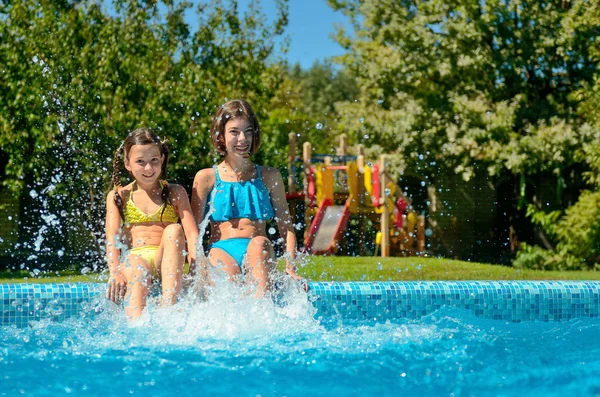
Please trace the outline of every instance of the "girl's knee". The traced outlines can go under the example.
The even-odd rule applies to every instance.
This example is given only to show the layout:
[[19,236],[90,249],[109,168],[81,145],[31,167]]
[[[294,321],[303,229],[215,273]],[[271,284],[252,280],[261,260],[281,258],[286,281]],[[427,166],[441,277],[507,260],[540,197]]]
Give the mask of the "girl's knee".
[[175,224],[168,225],[165,229],[163,233],[163,238],[179,239],[184,237],[184,232],[183,227],[179,224],[175,223]]
[[250,242],[247,253],[248,264],[250,268],[254,268],[258,269],[264,267],[269,270],[272,266],[273,252],[272,245],[271,241],[267,238],[262,236],[258,236],[253,238]]
[[136,284],[145,288],[150,288],[152,281],[152,272],[150,268],[142,265],[138,265],[131,273],[130,278],[127,278],[128,284],[132,285]]
[[251,239],[248,249],[250,250],[250,249],[270,252],[272,248],[272,244],[270,240],[266,237],[262,236],[258,236]]
[[150,279],[152,271],[150,264],[142,258],[136,255],[129,255],[127,264],[121,267],[121,272],[124,276],[128,282],[135,281],[139,281],[143,279]]

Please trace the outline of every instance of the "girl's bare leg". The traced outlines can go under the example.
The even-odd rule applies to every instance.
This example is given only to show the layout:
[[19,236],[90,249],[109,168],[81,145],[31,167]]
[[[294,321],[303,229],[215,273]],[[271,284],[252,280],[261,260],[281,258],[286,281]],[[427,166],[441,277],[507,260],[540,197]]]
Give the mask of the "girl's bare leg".
[[165,228],[159,248],[156,257],[156,268],[161,276],[162,292],[162,304],[166,306],[175,304],[182,286],[181,282],[182,278],[185,259],[185,237],[183,229],[180,224],[171,224]]
[[131,319],[139,318],[146,306],[147,298],[151,282],[151,276],[150,267],[147,261],[136,255],[129,255],[128,260],[129,264],[122,264],[122,273],[127,281],[127,286],[126,293],[124,298],[126,315]]
[[262,235],[251,239],[246,256],[246,272],[250,277],[248,281],[254,280],[258,286],[254,297],[263,297],[271,287],[271,283],[270,276],[275,264],[273,259],[274,255],[272,244],[270,240]]
[[233,281],[235,276],[241,275],[241,270],[237,263],[233,257],[223,250],[219,248],[212,248],[209,253],[208,258],[211,265],[220,269],[221,269],[227,273],[230,281]]

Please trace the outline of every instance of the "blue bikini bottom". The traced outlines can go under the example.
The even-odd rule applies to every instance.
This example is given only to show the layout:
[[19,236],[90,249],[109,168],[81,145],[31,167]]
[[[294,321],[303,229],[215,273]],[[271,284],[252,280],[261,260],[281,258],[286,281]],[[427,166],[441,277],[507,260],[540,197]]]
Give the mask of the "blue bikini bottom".
[[247,252],[248,246],[251,240],[250,238],[230,238],[232,239],[221,240],[216,242],[211,245],[210,249],[217,248],[223,250],[235,260],[240,268],[241,272],[244,273],[244,258]]

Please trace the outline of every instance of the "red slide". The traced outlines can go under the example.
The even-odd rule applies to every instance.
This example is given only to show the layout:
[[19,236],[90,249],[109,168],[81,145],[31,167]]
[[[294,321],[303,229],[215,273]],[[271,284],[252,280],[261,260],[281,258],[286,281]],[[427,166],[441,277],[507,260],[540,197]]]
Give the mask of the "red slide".
[[307,252],[315,254],[334,254],[337,250],[338,246],[341,241],[350,217],[349,203],[347,201],[345,205],[334,205],[330,199],[325,199],[321,204],[315,217],[311,225],[309,233],[305,241],[305,248]]

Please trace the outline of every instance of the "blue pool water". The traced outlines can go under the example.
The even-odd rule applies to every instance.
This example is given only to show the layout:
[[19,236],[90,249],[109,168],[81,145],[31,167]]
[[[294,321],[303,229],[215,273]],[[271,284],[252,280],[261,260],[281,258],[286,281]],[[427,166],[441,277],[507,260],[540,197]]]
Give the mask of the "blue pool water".
[[[515,322],[483,317],[474,310],[451,305],[437,306],[417,318],[376,316],[360,320],[343,311],[352,303],[333,297],[338,303],[325,310],[322,302],[328,299],[324,286],[313,284],[322,295],[318,297],[292,292],[282,301],[256,301],[234,286],[222,288],[213,293],[207,302],[188,298],[173,308],[161,309],[151,305],[147,316],[135,325],[128,324],[121,310],[95,295],[79,313],[61,321],[46,316],[23,327],[7,325],[0,328],[0,395],[232,395],[254,396],[343,395],[370,395],[469,396],[474,395],[533,396],[600,395],[600,318],[594,313],[557,321],[531,321]],[[597,291],[589,299],[579,295],[567,305],[563,292],[546,298],[562,308],[583,306],[579,299],[597,307]],[[434,300],[430,294],[421,297],[425,307]],[[354,294],[354,301],[361,301],[361,296]],[[505,295],[495,283],[499,295]]]

